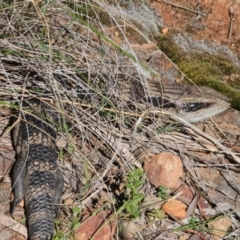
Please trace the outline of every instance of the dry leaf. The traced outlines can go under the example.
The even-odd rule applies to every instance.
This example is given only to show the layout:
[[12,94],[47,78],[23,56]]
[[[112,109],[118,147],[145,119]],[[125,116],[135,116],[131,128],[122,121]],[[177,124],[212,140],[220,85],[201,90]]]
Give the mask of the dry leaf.
[[8,216],[7,216],[0,214],[0,225],[2,225],[6,227],[10,228],[15,231],[19,233],[25,237],[27,238],[28,234],[27,233],[27,228],[21,224],[12,219],[12,217]]
[[163,28],[161,32],[164,34],[165,34],[170,30],[167,28]]
[[86,240],[90,239],[97,240],[110,240],[114,233],[117,225],[117,221],[114,219],[110,219],[114,216],[105,211],[103,211],[94,216],[92,216],[85,220],[80,226],[74,233],[74,239],[79,240]]
[[210,232],[212,233],[212,237],[216,240],[220,240],[221,239],[226,235],[228,228],[232,225],[231,220],[228,216],[224,217],[220,216],[221,217],[218,217],[212,221],[211,220],[208,224],[209,229],[210,227]]

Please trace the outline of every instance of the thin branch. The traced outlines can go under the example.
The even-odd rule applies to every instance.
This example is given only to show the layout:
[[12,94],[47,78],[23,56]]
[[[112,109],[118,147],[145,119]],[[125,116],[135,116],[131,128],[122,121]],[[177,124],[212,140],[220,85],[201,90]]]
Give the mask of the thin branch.
[[228,39],[230,39],[232,35],[232,28],[234,17],[234,13],[232,5],[231,7],[230,5],[229,10],[230,24],[228,34]]
[[[194,13],[199,14],[197,15],[207,16],[207,14],[194,10],[180,5],[174,3],[164,0],[162,1],[166,4],[168,4],[174,7],[183,9]],[[157,0],[157,2],[162,2],[159,0]]]

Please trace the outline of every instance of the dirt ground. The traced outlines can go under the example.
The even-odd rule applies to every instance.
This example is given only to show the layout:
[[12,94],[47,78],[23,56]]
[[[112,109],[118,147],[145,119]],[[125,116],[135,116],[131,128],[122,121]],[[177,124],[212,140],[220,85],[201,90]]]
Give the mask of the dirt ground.
[[[240,54],[240,50],[239,46],[240,42],[240,1],[222,0],[201,0],[197,1],[179,0],[174,0],[170,1],[153,1],[152,6],[158,11],[159,11],[163,19],[164,25],[169,28],[177,29],[187,33],[196,39],[201,40],[207,40],[219,43],[228,46],[232,50],[238,55]],[[232,28],[231,26],[232,21]]]

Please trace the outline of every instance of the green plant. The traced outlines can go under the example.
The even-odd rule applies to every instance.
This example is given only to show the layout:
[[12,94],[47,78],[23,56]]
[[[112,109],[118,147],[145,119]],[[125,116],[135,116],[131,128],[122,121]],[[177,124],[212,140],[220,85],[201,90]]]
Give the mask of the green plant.
[[167,188],[163,186],[160,186],[157,190],[157,195],[159,198],[166,199],[170,196],[169,195],[167,192]]
[[129,172],[126,176],[126,181],[125,185],[126,189],[124,193],[123,200],[118,203],[119,207],[118,213],[119,213],[123,212],[128,218],[133,219],[140,217],[141,211],[140,212],[141,206],[141,204],[145,194],[139,193],[139,190],[142,186],[144,182],[143,175],[143,170],[141,169],[133,169],[133,170]]
[[71,226],[68,232],[62,233],[60,229],[59,229],[63,224],[63,222],[59,220],[55,221],[56,228],[57,230],[55,236],[52,238],[55,240],[61,240],[70,239],[72,238],[69,236],[73,236],[74,231],[79,228],[80,224],[80,218],[82,210],[81,208],[75,206],[70,210],[72,210],[71,214],[70,219]]
[[161,209],[155,209],[148,211],[146,214],[147,218],[151,221],[156,219],[160,219],[164,218],[165,214],[164,213]]
[[82,209],[81,209],[78,207],[73,207],[72,210],[72,222],[71,220],[72,224],[72,231],[76,230],[80,225],[79,216],[81,213]]
[[192,216],[189,221],[188,224],[186,224],[182,226],[175,229],[175,232],[183,231],[188,230],[202,230],[206,231],[206,227],[205,226],[206,222],[201,222],[197,217],[193,216]]

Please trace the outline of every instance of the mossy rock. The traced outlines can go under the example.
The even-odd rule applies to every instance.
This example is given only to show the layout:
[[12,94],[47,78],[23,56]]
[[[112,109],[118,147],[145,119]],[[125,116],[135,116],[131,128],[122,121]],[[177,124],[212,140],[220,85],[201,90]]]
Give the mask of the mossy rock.
[[197,85],[201,85],[208,86],[228,96],[231,100],[231,106],[236,109],[240,110],[240,90],[239,81],[240,76],[234,79],[234,81],[228,82],[223,81],[224,77],[229,77],[234,74],[237,76],[240,71],[240,67],[236,66],[231,60],[224,56],[217,54],[210,54],[206,52],[194,51],[187,52],[183,51],[180,47],[176,45],[172,39],[172,34],[167,35],[163,35],[158,38],[158,46],[174,63],[178,65],[179,69],[190,79]]

